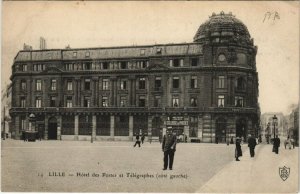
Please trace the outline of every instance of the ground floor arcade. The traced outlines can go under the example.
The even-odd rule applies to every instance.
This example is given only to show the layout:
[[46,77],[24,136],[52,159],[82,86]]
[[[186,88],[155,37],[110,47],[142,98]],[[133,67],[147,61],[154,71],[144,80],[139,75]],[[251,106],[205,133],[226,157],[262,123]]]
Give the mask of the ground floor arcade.
[[246,139],[248,134],[258,135],[257,116],[250,114],[218,114],[214,113],[192,114],[141,114],[120,113],[118,114],[90,114],[86,113],[66,114],[45,114],[41,113],[35,115],[34,123],[29,119],[27,115],[14,115],[13,118],[13,136],[17,139],[21,138],[22,131],[31,130],[38,131],[42,138],[48,140],[91,140],[92,137],[94,141],[109,140],[123,140],[128,141],[133,140],[136,134],[145,134],[146,141],[150,138],[155,139],[165,134],[167,128],[171,128],[178,136],[183,135],[187,137],[187,141],[198,140],[201,142],[215,143],[216,141],[221,142],[225,142],[238,136]]

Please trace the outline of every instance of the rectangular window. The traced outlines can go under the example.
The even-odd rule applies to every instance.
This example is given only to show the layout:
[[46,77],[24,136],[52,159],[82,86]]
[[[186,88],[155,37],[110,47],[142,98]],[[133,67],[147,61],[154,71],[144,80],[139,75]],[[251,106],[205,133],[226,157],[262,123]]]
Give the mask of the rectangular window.
[[218,79],[218,88],[225,88],[225,76],[219,76]]
[[73,89],[73,84],[71,80],[68,80],[67,83],[67,89],[68,91],[72,91]]
[[26,121],[25,117],[21,117],[21,130],[26,130]]
[[121,69],[127,69],[127,62],[123,61],[121,63]]
[[90,57],[90,53],[91,52],[87,51],[86,50],[85,57]]
[[84,107],[90,107],[90,97],[84,97]]
[[182,68],[184,64],[184,60],[182,59],[180,59],[180,65]]
[[68,96],[66,100],[68,101],[66,103],[68,108],[71,108],[72,106],[72,97],[70,96]]
[[156,54],[162,54],[162,48],[157,48],[156,50]]
[[120,86],[121,90],[126,90],[127,84],[126,80],[121,80],[121,85]]
[[36,104],[35,102],[36,108],[41,108],[41,102],[42,104],[41,97],[36,97],[36,102],[35,100]]
[[198,98],[192,97],[190,99],[190,106],[193,107],[197,107],[197,99]]
[[85,62],[87,63],[83,63],[83,69],[86,70],[91,70],[91,63],[89,62]]
[[145,104],[146,100],[145,102],[145,96],[140,96],[139,98],[139,102],[138,106],[141,107],[145,107],[146,103]]
[[140,55],[145,55],[145,49],[141,49],[140,51]]
[[173,96],[172,101],[172,107],[179,107],[179,97],[177,96]]
[[170,67],[173,67],[173,61],[172,58],[169,62]]
[[224,99],[224,95],[219,95],[218,98],[218,107],[224,107],[225,103],[224,105],[225,100]]
[[174,59],[173,62],[173,67],[179,67],[180,65],[180,60],[178,59]]
[[90,81],[90,79],[85,79],[85,90],[90,90],[91,79]]
[[25,97],[21,97],[20,100],[20,104],[22,108],[26,107],[26,101]]
[[42,89],[42,81],[40,80],[36,80],[36,91],[41,91]]
[[139,78],[139,89],[145,89],[145,78]]
[[56,80],[51,80],[51,90],[54,91],[56,90],[56,84],[57,86]]
[[179,77],[173,77],[173,87],[174,89],[178,89],[179,88],[180,80],[179,82]]
[[21,89],[22,91],[26,91],[26,87],[27,89],[26,85],[26,81],[21,81]]
[[108,79],[103,79],[103,83],[102,88],[104,90],[108,90],[109,89],[108,85],[109,87],[108,83],[109,85]]
[[161,97],[159,96],[155,96],[154,103],[154,107],[161,107]]
[[156,91],[160,90],[161,86],[161,77],[156,77],[155,80],[155,89]]
[[238,107],[244,107],[244,99],[243,101],[244,98],[240,96],[236,96],[235,99],[235,106]]
[[190,87],[193,88],[197,88],[197,76],[192,76],[191,78]]
[[198,66],[198,58],[192,58],[191,61],[191,66]]
[[23,64],[22,67],[22,71],[25,72],[27,71],[27,64]]
[[127,98],[123,96],[122,96],[120,100],[120,105],[121,107],[125,107],[127,104]]
[[102,107],[108,107],[108,97],[104,96],[103,98],[102,96]]
[[55,107],[56,105],[56,97],[55,96],[51,96],[50,99],[50,107]]
[[103,62],[102,65],[102,69],[108,69],[109,64],[107,63],[109,62]]
[[73,58],[76,58],[77,56],[77,52],[73,52]]

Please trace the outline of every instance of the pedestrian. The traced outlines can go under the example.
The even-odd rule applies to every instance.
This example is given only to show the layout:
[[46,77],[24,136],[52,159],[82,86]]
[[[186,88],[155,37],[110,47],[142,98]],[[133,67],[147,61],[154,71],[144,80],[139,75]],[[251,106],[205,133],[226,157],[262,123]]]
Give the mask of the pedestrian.
[[273,151],[277,154],[278,154],[280,145],[280,138],[279,140],[278,135],[276,135],[275,139],[274,137],[273,146]]
[[241,139],[242,138],[238,137],[236,139],[236,144],[235,155],[236,161],[240,161],[238,158],[242,156],[242,151],[240,143],[241,143]]
[[291,144],[293,146],[293,150],[295,147],[295,139],[294,141],[293,136],[290,140]]
[[231,137],[230,144],[234,144],[233,139],[233,137]]
[[185,139],[185,143],[187,143],[187,135],[184,135]]
[[216,137],[215,142],[216,140],[216,144],[218,144],[218,137]]
[[289,137],[289,135],[285,141],[284,142],[284,143],[285,150],[288,144],[289,148],[290,150],[291,148],[291,139]]
[[163,135],[159,134],[159,139],[160,145],[162,142],[162,136]]
[[250,152],[250,156],[253,157],[254,157],[255,153],[255,146],[257,145],[256,140],[250,133],[249,135],[248,141],[248,145]]
[[173,135],[171,129],[167,129],[167,133],[168,134],[164,135],[162,145],[162,150],[164,153],[164,165],[163,170],[166,170],[169,164],[169,170],[172,170],[173,168],[174,155],[176,150],[176,135]]
[[142,144],[143,144],[145,137],[145,135],[143,133],[141,139]]
[[139,141],[140,137],[138,133],[136,135],[136,141],[134,145],[135,148],[138,143],[139,147],[141,147],[140,144],[140,139]]

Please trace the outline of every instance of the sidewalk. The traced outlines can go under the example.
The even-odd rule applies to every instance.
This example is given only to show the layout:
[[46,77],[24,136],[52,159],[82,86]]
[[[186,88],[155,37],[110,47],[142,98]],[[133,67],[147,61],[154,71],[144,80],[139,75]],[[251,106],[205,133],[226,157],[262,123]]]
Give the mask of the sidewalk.
[[[207,193],[211,192],[218,193],[298,193],[298,148],[290,150],[280,146],[279,154],[278,155],[272,152],[272,145],[260,144],[255,149],[256,154],[254,158],[250,157],[249,149],[245,146],[243,146],[243,157],[241,157],[239,162],[234,160],[227,165],[200,188],[198,192]],[[287,180],[283,181],[279,175],[279,168],[285,166],[290,168],[290,174]]]

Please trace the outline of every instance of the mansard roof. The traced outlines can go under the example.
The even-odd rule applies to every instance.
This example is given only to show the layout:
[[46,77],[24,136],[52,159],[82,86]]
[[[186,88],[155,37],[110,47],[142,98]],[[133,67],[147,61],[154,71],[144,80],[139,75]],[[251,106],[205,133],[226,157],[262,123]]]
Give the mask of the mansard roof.
[[15,61],[34,61],[57,60],[82,60],[89,59],[96,60],[98,59],[103,60],[107,59],[138,58],[166,56],[176,56],[185,55],[202,54],[202,48],[201,44],[197,43],[181,43],[179,44],[163,44],[140,46],[135,46],[113,47],[92,48],[70,49],[62,49],[40,50],[24,50],[20,51],[15,58]]

